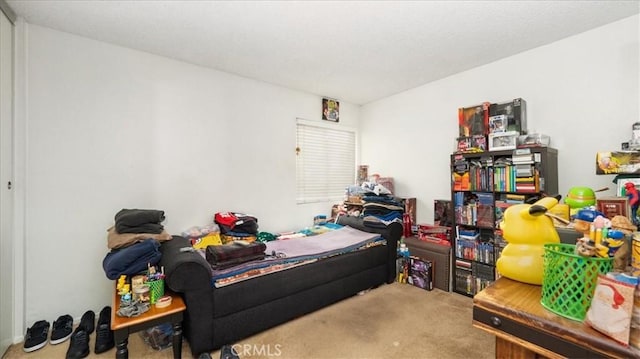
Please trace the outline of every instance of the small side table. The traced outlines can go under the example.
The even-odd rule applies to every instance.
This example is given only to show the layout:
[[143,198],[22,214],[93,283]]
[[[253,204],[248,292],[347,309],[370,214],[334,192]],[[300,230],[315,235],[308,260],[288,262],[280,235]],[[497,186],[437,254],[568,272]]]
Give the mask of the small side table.
[[171,322],[173,327],[172,345],[174,358],[180,359],[182,350],[182,327],[183,313],[186,308],[184,302],[180,296],[169,291],[165,291],[165,295],[172,296],[172,303],[168,307],[162,308],[156,308],[155,305],[151,305],[148,311],[136,317],[121,317],[116,314],[120,306],[120,297],[114,287],[114,294],[112,302],[111,328],[114,332],[114,337],[116,348],[116,359],[128,359],[128,340],[129,334],[144,330],[163,323]]

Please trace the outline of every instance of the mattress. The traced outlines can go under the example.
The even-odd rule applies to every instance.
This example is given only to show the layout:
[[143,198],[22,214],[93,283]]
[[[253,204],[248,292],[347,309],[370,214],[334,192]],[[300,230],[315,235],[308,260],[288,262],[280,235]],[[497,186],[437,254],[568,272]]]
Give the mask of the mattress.
[[[260,260],[250,261],[233,267],[217,270],[212,268],[212,286],[221,287],[256,277],[296,267],[334,256],[368,248],[372,246],[385,245],[386,241],[380,234],[361,231],[348,226],[323,233],[311,236],[271,241],[266,243],[265,258]],[[199,252],[204,256],[204,250]]]

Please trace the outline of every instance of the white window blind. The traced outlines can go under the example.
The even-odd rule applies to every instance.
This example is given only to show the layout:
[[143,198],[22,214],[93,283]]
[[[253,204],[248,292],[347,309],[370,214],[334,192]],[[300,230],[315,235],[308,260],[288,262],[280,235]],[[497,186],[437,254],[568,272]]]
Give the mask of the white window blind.
[[297,154],[296,169],[297,203],[306,203],[328,201],[338,201],[343,199],[346,187],[355,183],[355,169],[356,135],[355,130],[333,126],[310,123],[299,119],[297,125]]

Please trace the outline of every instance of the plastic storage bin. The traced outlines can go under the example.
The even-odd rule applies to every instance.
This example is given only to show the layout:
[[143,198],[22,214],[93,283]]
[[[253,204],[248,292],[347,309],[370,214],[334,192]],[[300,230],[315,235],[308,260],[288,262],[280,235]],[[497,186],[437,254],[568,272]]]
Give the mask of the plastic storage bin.
[[548,135],[533,133],[534,134],[522,135],[518,137],[517,142],[518,147],[546,147],[550,145],[550,138]]
[[599,273],[605,274],[611,271],[613,266],[613,258],[601,258],[585,257],[575,254],[575,244],[544,244],[545,251],[543,261],[544,273],[543,277],[541,301],[542,306],[548,310],[561,316],[581,322],[585,317],[586,313],[590,306]]

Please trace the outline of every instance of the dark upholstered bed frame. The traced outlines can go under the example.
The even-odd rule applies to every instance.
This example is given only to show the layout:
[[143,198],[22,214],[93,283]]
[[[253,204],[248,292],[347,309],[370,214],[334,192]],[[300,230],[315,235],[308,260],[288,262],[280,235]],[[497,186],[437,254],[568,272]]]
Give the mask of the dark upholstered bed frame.
[[187,307],[183,324],[184,334],[194,356],[213,351],[252,335],[352,296],[361,291],[394,281],[396,273],[396,248],[402,233],[402,224],[393,223],[384,229],[365,227],[359,217],[339,217],[338,223],[373,233],[379,233],[387,240],[387,244],[324,259],[312,263],[250,279],[217,289],[211,285],[210,266],[200,254],[193,252],[181,252],[179,248],[191,246],[187,239],[177,236],[161,245],[162,257],[160,265],[164,266],[167,287],[183,297]]

